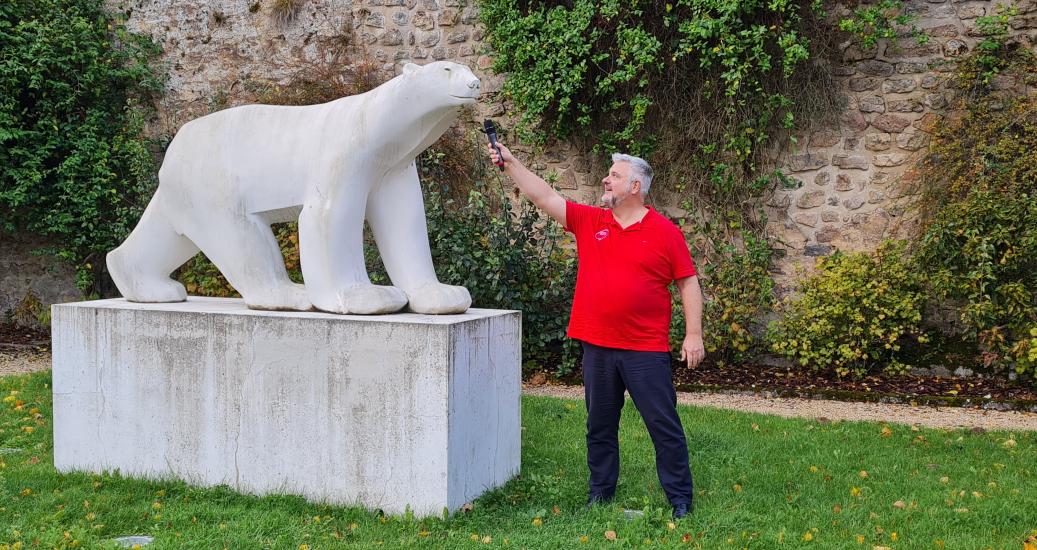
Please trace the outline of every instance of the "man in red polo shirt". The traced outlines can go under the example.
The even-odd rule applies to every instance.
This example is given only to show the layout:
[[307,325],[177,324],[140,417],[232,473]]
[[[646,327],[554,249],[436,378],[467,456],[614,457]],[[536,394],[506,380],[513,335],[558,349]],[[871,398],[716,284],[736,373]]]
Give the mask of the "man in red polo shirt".
[[602,209],[568,201],[524,166],[504,146],[500,146],[500,156],[488,145],[491,161],[503,161],[504,169],[524,195],[576,237],[579,268],[567,336],[581,341],[584,353],[582,362],[587,412],[587,459],[590,472],[588,505],[613,499],[619,472],[618,428],[625,390],[629,392],[653,440],[658,478],[677,519],[686,515],[692,506],[693,494],[686,439],[676,408],[676,393],[672,381],[668,337],[671,318],[670,284],[676,281],[686,319],[686,332],[680,356],[692,368],[704,358],[701,324],[702,298],[694,265],[681,231],[673,223],[643,203],[652,180],[652,168],[641,158],[617,154],[603,183]]

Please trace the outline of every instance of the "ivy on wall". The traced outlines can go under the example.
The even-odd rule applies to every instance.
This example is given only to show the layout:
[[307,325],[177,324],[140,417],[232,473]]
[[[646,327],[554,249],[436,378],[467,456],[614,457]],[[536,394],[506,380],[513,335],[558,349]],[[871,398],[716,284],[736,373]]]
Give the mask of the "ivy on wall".
[[80,290],[96,291],[104,269],[104,254],[119,244],[139,218],[143,203],[154,189],[156,171],[151,146],[141,133],[153,99],[161,91],[161,81],[149,64],[161,50],[146,38],[129,32],[103,8],[102,0],[24,0],[0,3],[0,206],[0,227],[6,232],[27,231],[45,236],[53,244],[49,251],[75,266]]
[[989,366],[1006,368],[1014,365],[1015,371],[1037,380],[1034,339],[1037,328],[1037,98],[1013,93],[1012,89],[995,89],[993,79],[997,76],[1022,88],[1037,85],[1037,56],[1023,47],[1007,43],[1003,30],[1006,22],[993,15],[982,47],[959,63],[955,83],[960,95],[955,107],[962,116],[946,119],[934,128],[932,143],[921,165],[918,187],[923,232],[917,252],[922,268],[929,276],[931,289],[937,298],[951,298],[962,304],[959,317]]

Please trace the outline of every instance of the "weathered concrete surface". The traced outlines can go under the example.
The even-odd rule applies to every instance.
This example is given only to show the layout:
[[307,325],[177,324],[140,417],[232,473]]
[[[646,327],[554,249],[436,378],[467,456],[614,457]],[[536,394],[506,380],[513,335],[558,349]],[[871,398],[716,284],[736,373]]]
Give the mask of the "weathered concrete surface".
[[520,313],[474,309],[463,315],[348,316],[306,312],[249,311],[239,299],[191,298],[185,303],[133,304],[120,299],[53,305],[53,348],[55,466],[60,470],[111,471],[148,478],[177,478],[203,486],[226,484],[246,493],[296,493],[314,501],[360,505],[399,514],[408,507],[419,515],[440,514],[444,507],[453,510],[518,474],[520,459]]

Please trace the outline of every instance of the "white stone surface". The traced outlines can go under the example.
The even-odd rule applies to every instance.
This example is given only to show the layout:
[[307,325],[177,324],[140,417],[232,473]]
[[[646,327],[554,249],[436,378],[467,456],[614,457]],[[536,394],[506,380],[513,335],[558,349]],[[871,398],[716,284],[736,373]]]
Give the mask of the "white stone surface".
[[[468,289],[439,283],[432,263],[423,200],[414,158],[452,126],[463,106],[474,105],[480,94],[480,80],[464,65],[442,61],[422,66],[407,64],[400,75],[368,92],[317,105],[301,106],[244,105],[220,111],[188,122],[177,133],[167,149],[159,175],[159,186],[136,227],[122,244],[105,257],[112,279],[126,300],[152,303],[184,301],[187,290],[168,275],[201,250],[218,268],[251,309],[321,311],[348,314],[392,313],[406,306],[413,312],[435,314],[464,312],[472,303]],[[301,268],[306,287],[291,282],[270,224],[298,220]],[[365,218],[370,226],[384,265],[394,286],[372,285],[366,270],[362,244]]]
[[349,316],[308,312],[251,311],[239,299],[193,298],[181,303],[138,304],[121,299],[53,305],[54,461],[58,471],[118,471],[125,475],[158,479],[177,478],[201,486],[225,485],[252,494],[299,494],[313,501],[378,508],[390,513],[440,514],[446,508],[452,511],[518,474],[520,462],[520,358],[521,318],[519,312],[476,309],[457,315]]

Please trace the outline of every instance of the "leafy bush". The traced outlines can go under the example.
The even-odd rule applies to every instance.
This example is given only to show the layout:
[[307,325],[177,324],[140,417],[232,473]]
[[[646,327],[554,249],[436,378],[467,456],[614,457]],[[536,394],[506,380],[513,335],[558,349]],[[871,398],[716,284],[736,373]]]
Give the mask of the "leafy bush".
[[450,132],[419,157],[430,242],[438,277],[445,283],[465,286],[471,293],[474,307],[513,309],[523,311],[523,355],[528,369],[545,369],[561,377],[575,369],[578,348],[565,337],[575,283],[576,263],[571,241],[562,228],[527,200],[513,201],[508,190],[512,187],[480,156],[482,141],[460,132]]
[[913,335],[920,343],[927,340],[919,329],[925,298],[923,277],[904,254],[905,242],[886,242],[873,254],[839,252],[819,260],[816,273],[800,283],[799,296],[788,301],[785,318],[771,323],[768,336],[773,351],[814,370],[834,369],[840,376],[862,375],[877,365],[887,365],[886,370],[897,371],[906,368],[898,359],[902,339]]
[[1017,373],[1023,375],[1028,375],[1037,381],[1037,325],[1029,330],[1029,337],[1020,339],[1013,347],[1012,351],[1015,362],[1015,368]]
[[7,312],[10,318],[0,318],[0,324],[9,324],[34,330],[48,332],[50,331],[50,308],[39,300],[34,291],[30,288],[13,309]]
[[[1006,97],[1004,92],[990,90],[983,82],[987,78],[981,58],[990,53],[983,50],[961,64],[957,77],[962,96],[959,105],[965,115],[935,128],[929,152],[923,162],[918,183],[921,192],[922,238],[916,255],[931,277],[934,296],[964,302],[960,316],[972,339],[978,343],[986,364],[1003,369],[1021,357],[1018,352],[1029,338],[1029,331],[1037,322],[1037,97]],[[1031,85],[1037,82],[1037,58],[1023,48],[1005,49],[998,72]]]
[[458,204],[445,197],[439,184],[430,181],[425,189],[429,233],[438,274],[442,282],[466,286],[471,293],[474,306],[518,310],[523,311],[523,356],[527,365],[552,371],[559,376],[567,375],[575,367],[576,349],[565,337],[575,282],[575,253],[563,245],[566,241],[562,228],[527,201],[515,208],[499,187],[477,185],[470,193],[465,203]]
[[[703,318],[703,337],[708,359],[722,365],[747,362],[753,358],[758,350],[758,342],[752,331],[752,325],[773,306],[773,281],[768,270],[773,252],[767,242],[746,231],[742,233],[741,247],[719,239],[716,251],[698,264],[700,279],[704,297]],[[679,349],[684,337],[685,321],[683,309],[675,294],[670,338],[672,349]]]
[[154,188],[156,172],[149,143],[141,134],[153,98],[161,89],[161,83],[148,64],[160,51],[148,38],[133,34],[103,9],[102,0],[24,0],[0,3],[0,206],[0,226],[7,231],[28,231],[49,237],[54,244],[50,251],[77,267],[77,284],[82,290],[97,289],[105,253],[119,244],[139,217],[143,203]]

